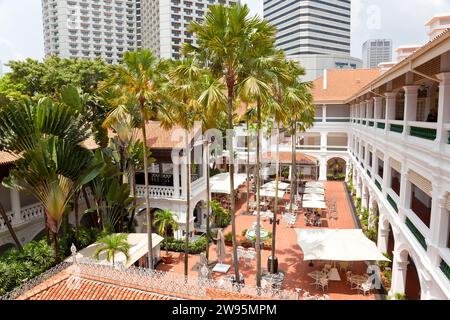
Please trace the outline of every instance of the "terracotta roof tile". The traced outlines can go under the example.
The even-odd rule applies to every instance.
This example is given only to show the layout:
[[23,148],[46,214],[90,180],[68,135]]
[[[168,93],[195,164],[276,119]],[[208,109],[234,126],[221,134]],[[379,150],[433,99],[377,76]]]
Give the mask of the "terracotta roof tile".
[[343,102],[356,93],[373,80],[380,75],[380,69],[338,69],[336,70],[327,70],[326,88],[324,90],[324,76],[321,77],[314,81],[314,88],[312,89],[312,93],[315,103],[328,102]]
[[[317,161],[318,161],[315,157],[300,153],[296,152],[296,161],[298,165],[317,165]],[[280,163],[290,164],[291,162],[292,157],[291,156],[291,152],[280,152],[279,155]],[[272,154],[271,152],[267,152],[262,155],[263,159],[272,159],[275,161],[276,157],[276,153]]]

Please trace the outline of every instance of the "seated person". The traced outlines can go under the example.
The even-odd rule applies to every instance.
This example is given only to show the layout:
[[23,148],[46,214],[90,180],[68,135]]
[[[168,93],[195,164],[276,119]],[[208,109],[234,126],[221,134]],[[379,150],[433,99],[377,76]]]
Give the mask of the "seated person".
[[431,109],[429,114],[428,115],[426,122],[437,122],[437,116],[438,118],[437,110],[435,109]]

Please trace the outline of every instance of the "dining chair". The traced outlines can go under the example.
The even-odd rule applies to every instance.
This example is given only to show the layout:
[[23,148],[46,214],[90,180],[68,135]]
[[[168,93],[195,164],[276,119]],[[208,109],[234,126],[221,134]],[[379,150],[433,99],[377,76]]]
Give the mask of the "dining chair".
[[368,293],[370,294],[372,287],[372,283],[368,281],[367,281],[359,285],[358,286],[358,291],[361,291],[363,295],[366,295]]
[[328,290],[328,284],[329,280],[328,279],[324,277],[325,278],[320,278],[319,281],[318,285],[322,290],[323,291],[324,291],[326,287]]

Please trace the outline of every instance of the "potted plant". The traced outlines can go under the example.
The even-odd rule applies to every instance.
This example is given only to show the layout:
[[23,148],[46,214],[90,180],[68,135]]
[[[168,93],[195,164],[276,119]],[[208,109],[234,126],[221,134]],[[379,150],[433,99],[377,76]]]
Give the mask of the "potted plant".
[[166,256],[162,256],[163,263],[170,264],[172,260],[172,256],[169,252],[168,247],[169,230],[177,231],[179,227],[178,223],[176,222],[172,213],[169,209],[162,211],[160,210],[156,211],[155,215],[154,224],[157,229],[159,234],[165,234],[165,242]]

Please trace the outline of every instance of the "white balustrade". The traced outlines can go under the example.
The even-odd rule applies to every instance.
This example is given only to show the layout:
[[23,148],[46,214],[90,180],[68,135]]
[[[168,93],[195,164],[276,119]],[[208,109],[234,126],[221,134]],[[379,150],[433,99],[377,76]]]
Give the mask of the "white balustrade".
[[[155,198],[173,198],[174,196],[174,187],[160,186],[149,186],[149,196]],[[138,185],[137,184],[136,189],[137,196],[142,197],[145,195],[145,186],[143,185]]]
[[37,203],[32,205],[24,207],[21,210],[21,217],[23,222],[26,222],[32,220],[36,218],[43,217],[45,212],[44,207],[39,203]]
[[[10,211],[8,212],[6,212],[6,215],[11,223],[12,222],[14,221],[14,212]],[[0,219],[0,230],[8,229],[7,228],[7,226],[5,221],[1,218]]]

